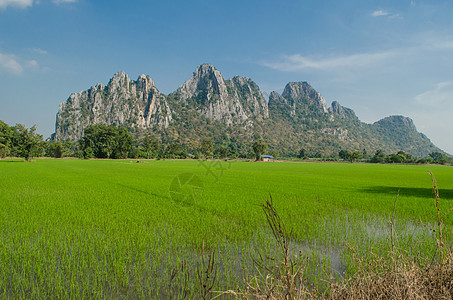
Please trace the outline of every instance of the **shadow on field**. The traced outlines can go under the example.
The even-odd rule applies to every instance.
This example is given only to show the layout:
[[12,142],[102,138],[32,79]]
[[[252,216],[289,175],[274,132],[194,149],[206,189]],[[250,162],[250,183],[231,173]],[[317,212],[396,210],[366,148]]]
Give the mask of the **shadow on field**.
[[[396,196],[399,189],[400,191],[399,196],[403,196],[423,198],[432,198],[432,192],[433,192],[432,188],[411,188],[405,187],[381,186],[374,186],[376,187],[371,187],[363,189],[362,191],[367,193],[376,194],[385,194],[391,196]],[[439,189],[439,194],[441,199],[453,199],[453,189]]]
[[0,163],[13,163],[24,162],[24,160],[6,160],[0,159]]
[[168,196],[157,194],[147,191],[141,190],[137,188],[130,186],[118,183],[115,184],[124,188],[126,188],[130,190],[148,195],[154,196],[158,198],[169,199],[171,198]]

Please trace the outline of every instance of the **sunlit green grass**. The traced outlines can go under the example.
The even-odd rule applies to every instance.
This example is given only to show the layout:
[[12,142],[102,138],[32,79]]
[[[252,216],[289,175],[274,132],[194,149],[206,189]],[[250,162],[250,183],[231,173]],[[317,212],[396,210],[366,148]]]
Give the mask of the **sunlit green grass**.
[[[142,163],[126,160],[69,160],[38,159],[30,163],[0,161],[0,296],[15,296],[24,298],[139,297],[143,298],[178,294],[182,284],[183,272],[176,277],[174,287],[169,287],[169,272],[186,260],[187,269],[194,281],[202,244],[211,249],[216,249],[219,279],[215,290],[235,289],[242,284],[242,275],[252,272],[251,258],[257,250],[272,249],[272,243],[260,205],[272,195],[274,203],[285,223],[293,232],[296,247],[315,256],[341,260],[330,262],[333,271],[341,271],[349,261],[344,245],[347,241],[364,250],[371,244],[385,241],[388,237],[388,222],[396,195],[400,191],[396,213],[400,244],[408,246],[410,241],[431,239],[430,231],[419,223],[420,216],[428,224],[433,220],[427,215],[434,211],[431,198],[432,184],[427,170],[432,171],[437,178],[443,208],[448,207],[453,197],[453,167],[445,166],[291,162],[260,163],[248,162],[149,161]],[[203,186],[202,194],[188,205],[173,200],[169,191],[172,181],[185,172],[198,177]],[[429,245],[409,250],[430,253],[431,249]],[[196,282],[187,287],[192,296],[198,292]],[[451,225],[453,218],[447,216],[446,225]],[[186,186],[182,193],[190,193]]]

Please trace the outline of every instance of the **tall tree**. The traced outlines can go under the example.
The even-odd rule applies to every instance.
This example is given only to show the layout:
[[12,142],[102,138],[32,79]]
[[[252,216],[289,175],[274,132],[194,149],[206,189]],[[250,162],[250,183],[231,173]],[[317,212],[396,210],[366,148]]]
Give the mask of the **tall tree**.
[[445,160],[445,155],[439,152],[432,152],[428,155],[432,158],[433,162],[443,162],[441,161]]
[[300,149],[298,156],[298,158],[305,158],[306,154],[306,149],[302,148],[303,149]]
[[15,129],[16,129],[15,138],[18,149],[18,153],[20,157],[23,157],[27,162],[38,152],[40,145],[42,141],[42,135],[38,135],[36,132],[36,127],[35,125],[28,129],[23,125],[21,124],[16,124]]
[[133,143],[133,139],[130,133],[124,128],[119,128],[113,125],[108,126],[101,124],[94,124],[85,129],[84,136],[80,139],[79,144],[85,158],[89,158],[93,157],[100,158],[123,158],[127,157],[128,152],[131,151]]
[[361,152],[357,151],[353,151],[355,152],[348,152],[347,154],[347,158],[352,164],[352,162],[357,160],[361,158],[362,156]]
[[212,140],[208,138],[204,138],[202,141],[201,145],[201,149],[200,149],[205,158],[208,158],[213,156],[214,149],[213,142]]
[[14,130],[7,124],[0,120],[0,158],[2,158],[9,155],[10,153],[11,147],[11,143],[13,138],[13,134]]
[[147,158],[149,159],[151,153],[151,157],[155,157],[157,154],[159,147],[159,141],[155,138],[151,136],[149,134],[144,137],[143,144],[144,149],[147,154]]
[[252,146],[253,150],[255,153],[256,161],[258,161],[262,160],[262,159],[261,155],[265,154],[266,149],[269,146],[260,139],[257,142],[256,140]]
[[50,143],[47,148],[48,152],[47,156],[48,155],[55,158],[59,158],[63,157],[63,147],[61,142],[57,142],[55,143]]
[[346,160],[347,158],[348,160],[348,156],[349,152],[345,150],[340,150],[338,156],[339,154],[340,159]]

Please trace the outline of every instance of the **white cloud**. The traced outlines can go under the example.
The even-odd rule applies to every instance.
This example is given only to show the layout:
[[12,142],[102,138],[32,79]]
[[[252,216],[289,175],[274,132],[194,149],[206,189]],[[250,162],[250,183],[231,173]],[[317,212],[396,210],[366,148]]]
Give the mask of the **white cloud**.
[[23,60],[14,55],[0,53],[0,73],[6,72],[15,75],[19,75],[23,74],[24,70],[40,70],[39,63],[35,60]]
[[389,14],[389,13],[383,10],[377,10],[371,13],[372,18],[373,17],[388,16]]
[[21,8],[26,8],[33,5],[33,0],[0,0],[0,8],[5,8],[9,6],[11,6]]
[[444,81],[446,82],[441,82],[437,83],[433,89],[426,91],[416,96],[415,97],[416,102],[422,106],[427,107],[436,108],[443,107],[445,108],[446,106],[450,107],[453,102],[453,82],[449,81]]
[[30,68],[31,69],[39,69],[39,65],[37,61],[35,60],[30,60],[25,62],[26,67]]
[[382,51],[384,52],[365,53],[361,53],[336,57],[318,58],[314,58],[298,54],[292,55],[285,55],[280,62],[263,62],[262,65],[275,69],[283,71],[296,71],[308,69],[327,70],[331,70],[341,68],[353,68],[369,66],[390,58],[396,55],[397,53],[390,51]]
[[[20,8],[27,8],[33,5],[33,3],[40,4],[40,0],[0,0],[0,9],[4,9],[8,7],[8,6]],[[51,1],[55,4],[74,3],[78,1],[79,0],[53,0]]]
[[282,54],[279,59],[262,61],[258,64],[274,69],[282,71],[293,71],[316,70],[332,71],[367,67],[378,66],[390,68],[412,61],[414,65],[419,62],[421,57],[430,58],[436,57],[441,54],[450,56],[453,45],[453,37],[448,37],[442,36],[438,37],[424,36],[418,36],[416,40],[410,40],[414,45],[398,48],[389,49],[376,52],[353,53],[348,55],[336,56],[321,55],[313,56],[307,56],[299,54],[288,55]]
[[0,71],[4,70],[8,72],[16,75],[20,75],[23,71],[23,66],[19,63],[14,55],[9,55],[0,53]]
[[389,19],[396,19],[401,18],[400,14],[391,14],[388,12],[384,10],[375,10],[377,11],[373,11],[370,15],[373,17],[387,17]]
[[52,2],[56,4],[71,3],[77,2],[77,0],[52,0]]
[[34,53],[35,52],[39,54],[44,55],[48,54],[49,53],[45,50],[38,48],[33,48],[31,49]]

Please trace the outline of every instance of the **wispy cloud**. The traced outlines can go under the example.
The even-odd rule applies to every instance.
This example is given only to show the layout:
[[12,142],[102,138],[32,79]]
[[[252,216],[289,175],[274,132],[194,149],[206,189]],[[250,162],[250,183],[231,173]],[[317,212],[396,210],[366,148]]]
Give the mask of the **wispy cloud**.
[[79,0],[52,0],[52,2],[56,4],[71,3],[77,2]]
[[377,11],[373,11],[370,15],[373,17],[387,17],[388,19],[392,19],[401,18],[400,14],[396,13],[397,14],[391,14],[388,12],[384,10],[375,10]]
[[453,50],[453,36],[442,36],[420,35],[415,39],[410,40],[411,45],[403,47],[390,49],[374,52],[354,53],[346,55],[330,56],[332,55],[317,55],[309,56],[298,54],[288,55],[284,54],[273,60],[262,61],[258,64],[274,69],[282,71],[293,71],[316,70],[330,71],[350,69],[385,65],[391,67],[396,59],[396,64],[398,64],[400,57],[402,62],[412,61],[417,62],[422,57],[431,58],[442,54],[450,56],[451,50]]
[[[34,3],[38,4],[41,2],[38,0],[0,0],[0,9],[4,9],[10,6],[11,7],[15,7],[24,9],[32,6]],[[77,2],[79,0],[52,0],[52,3],[56,4],[73,3]]]
[[453,98],[453,81],[445,81],[444,82],[440,82],[436,84],[434,88],[424,92],[416,96],[415,97],[416,102],[424,107],[429,106],[427,107],[439,108],[451,105]]
[[19,75],[23,74],[24,70],[39,70],[40,68],[39,63],[35,60],[24,60],[12,54],[8,54],[0,53],[0,73],[4,73],[4,72],[15,75]]
[[386,11],[382,10],[375,10],[377,11],[373,11],[371,14],[372,18],[373,17],[388,16],[390,14]]
[[342,68],[353,68],[364,67],[372,65],[395,56],[397,54],[392,51],[382,51],[384,52],[361,53],[343,56],[318,58],[305,56],[299,54],[291,55],[284,55],[280,61],[274,62],[262,62],[262,65],[275,69],[283,71],[296,71],[309,69],[322,70],[332,70]]
[[3,70],[16,75],[20,75],[23,71],[23,68],[14,55],[9,55],[0,53],[0,71],[2,71]]
[[45,55],[49,53],[45,50],[38,48],[32,48],[31,50],[36,53],[43,55]]
[[0,0],[0,8],[3,9],[4,9],[9,6],[21,8],[26,8],[30,6],[32,6],[34,0]]

